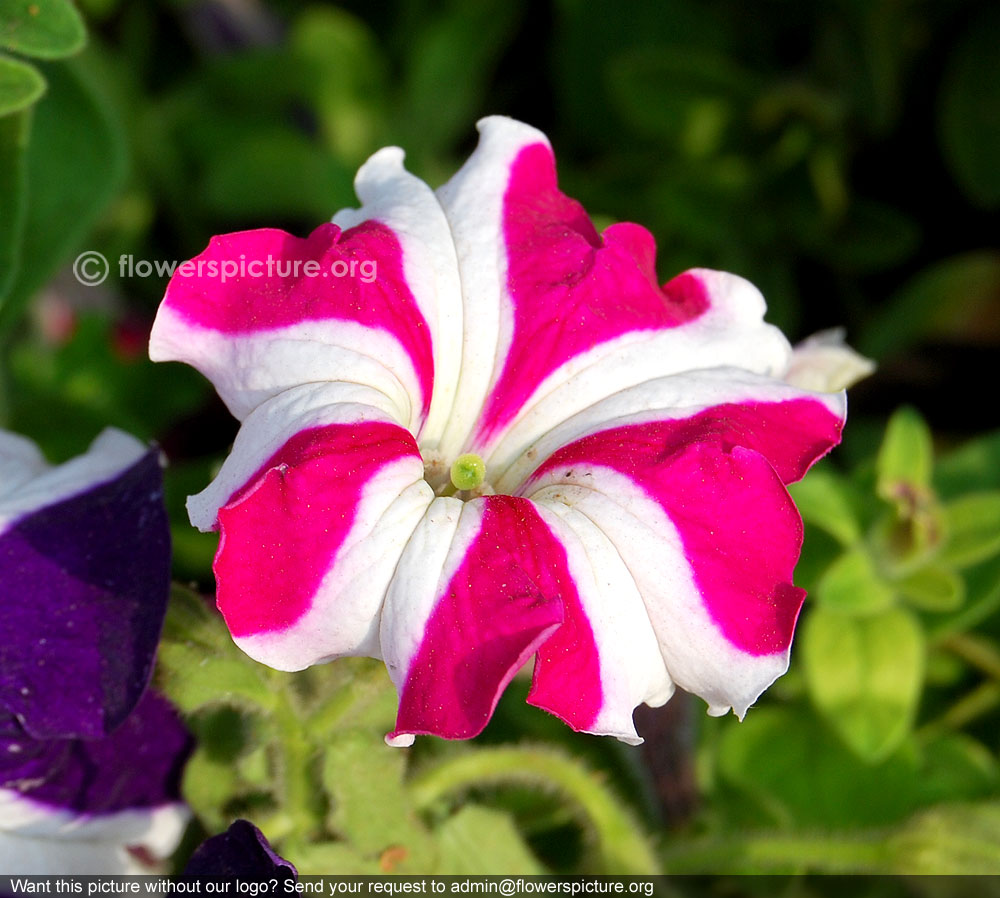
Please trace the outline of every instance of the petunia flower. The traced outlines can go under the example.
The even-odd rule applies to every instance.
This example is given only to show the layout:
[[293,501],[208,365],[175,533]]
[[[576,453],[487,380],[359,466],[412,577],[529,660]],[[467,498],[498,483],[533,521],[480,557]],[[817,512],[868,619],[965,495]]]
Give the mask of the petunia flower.
[[180,780],[183,764],[191,750],[191,739],[168,702],[149,690],[123,724],[108,736],[95,740],[69,739],[35,739],[26,734],[14,715],[0,715],[0,872],[20,874],[128,874],[155,872],[177,847],[191,813],[180,800]]
[[188,817],[178,793],[180,769],[191,741],[171,707],[162,699],[146,691],[163,620],[170,581],[169,537],[158,454],[122,432],[106,429],[85,454],[50,468],[33,442],[0,430],[0,871],[16,873],[129,873],[146,871],[175,849]]
[[678,685],[705,698],[711,714],[743,713],[787,666],[793,629],[804,594],[791,580],[802,537],[802,522],[784,487],[839,441],[845,414],[845,395],[808,392],[783,381],[792,350],[779,330],[763,322],[764,300],[752,284],[732,274],[692,270],[658,285],[653,237],[636,224],[620,223],[598,234],[581,206],[558,190],[553,153],[543,133],[498,116],[480,122],[480,144],[460,171],[436,192],[404,169],[401,149],[383,148],[362,167],[355,182],[362,208],[344,210],[303,240],[272,228],[220,236],[173,277],[151,333],[151,357],[188,362],[207,376],[242,425],[230,454],[212,485],[188,501],[192,523],[221,533],[215,564],[219,606],[235,640],[252,658],[291,671],[349,654],[382,657],[400,696],[392,744],[409,745],[416,733],[463,739],[481,732],[510,678],[534,657],[530,701],[577,729],[639,743],[631,715],[638,703],[663,704]]
[[288,882],[294,882],[297,878],[296,868],[288,861],[277,854],[261,831],[248,821],[240,819],[233,822],[226,832],[209,838],[198,847],[185,867],[184,876],[195,878],[237,878],[243,881],[259,881],[275,879],[282,884],[281,888]]

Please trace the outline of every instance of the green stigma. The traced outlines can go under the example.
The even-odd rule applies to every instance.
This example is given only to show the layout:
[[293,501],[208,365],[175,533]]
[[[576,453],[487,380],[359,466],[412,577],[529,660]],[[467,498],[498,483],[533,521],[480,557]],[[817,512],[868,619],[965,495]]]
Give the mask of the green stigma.
[[472,453],[467,453],[458,457],[451,466],[450,473],[451,481],[457,490],[464,491],[476,489],[483,484],[486,472],[486,465],[480,456]]

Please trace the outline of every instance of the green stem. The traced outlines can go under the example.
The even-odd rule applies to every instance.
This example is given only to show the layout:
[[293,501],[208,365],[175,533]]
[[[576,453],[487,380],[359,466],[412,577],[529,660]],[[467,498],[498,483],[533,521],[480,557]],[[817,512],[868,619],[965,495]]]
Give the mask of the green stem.
[[956,633],[946,637],[940,641],[940,646],[958,656],[995,680],[1000,681],[1000,652],[991,640],[968,633]]
[[314,758],[314,748],[304,734],[303,715],[295,706],[294,698],[286,687],[281,693],[281,700],[277,702],[272,712],[272,718],[277,726],[281,756],[282,780],[284,796],[283,804],[289,831],[300,838],[306,837],[322,823],[323,809],[317,802],[320,793],[311,769]]
[[707,874],[776,872],[867,873],[886,872],[886,857],[880,839],[873,837],[851,837],[840,835],[772,835],[768,834],[674,843],[665,852],[665,865],[670,874]]
[[920,739],[926,741],[945,732],[960,730],[977,718],[993,711],[1000,703],[1000,683],[989,681],[981,684],[949,708],[945,713],[921,727],[916,734]]
[[435,764],[412,779],[410,785],[417,808],[425,811],[447,795],[478,787],[516,783],[553,788],[567,798],[583,817],[582,823],[596,835],[606,870],[620,874],[655,874],[661,872],[659,862],[637,823],[621,806],[621,801],[590,771],[576,760],[546,749],[520,747],[479,749]]

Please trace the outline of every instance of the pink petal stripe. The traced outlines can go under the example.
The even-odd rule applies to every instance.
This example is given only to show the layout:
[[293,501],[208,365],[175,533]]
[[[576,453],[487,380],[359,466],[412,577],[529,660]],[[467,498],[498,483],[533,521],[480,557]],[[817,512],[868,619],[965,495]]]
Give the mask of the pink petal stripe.
[[513,332],[503,369],[489,396],[476,438],[484,443],[511,421],[544,379],[570,359],[626,332],[671,328],[697,317],[708,308],[708,296],[698,278],[685,274],[661,288],[655,274],[655,243],[648,231],[628,222],[611,226],[599,236],[580,204],[558,191],[554,158],[549,147],[539,142],[522,149],[512,165],[504,201],[503,230],[507,253],[507,280],[513,316]]
[[[578,601],[562,547],[528,500],[506,496],[490,496],[481,500],[484,504],[481,528],[461,564],[446,587],[427,624],[422,643],[409,668],[401,694],[396,730],[389,738],[405,734],[431,734],[449,738],[471,738],[485,727],[505,686],[527,660],[553,633]],[[586,620],[571,623],[575,638],[591,661],[580,665],[581,680],[572,687],[581,694],[578,711],[569,712],[576,720],[594,712],[601,702],[599,676],[595,670],[596,652],[587,645]]]
[[214,567],[218,587],[217,602],[234,637],[285,630],[307,611],[320,584],[351,529],[363,488],[385,464],[420,454],[413,438],[405,429],[382,421],[322,426],[303,430],[288,440],[218,512],[218,526],[222,533]]
[[594,466],[611,468],[627,476],[662,507],[679,532],[687,559],[710,616],[730,643],[752,655],[772,654],[788,648],[804,592],[792,586],[792,572],[801,547],[802,522],[782,483],[800,478],[813,462],[838,442],[842,421],[819,402],[803,399],[779,403],[748,403],[717,406],[686,419],[623,426],[587,436],[554,453],[531,479],[534,485],[547,471],[570,480]]
[[420,382],[424,413],[430,405],[434,374],[430,329],[404,277],[402,250],[394,232],[377,221],[368,221],[343,232],[336,224],[323,224],[303,240],[276,228],[245,231],[214,237],[205,251],[179,268],[171,280],[163,303],[193,325],[233,335],[273,330],[309,321],[346,320],[387,332],[397,339],[409,355]]
[[564,615],[562,625],[539,649],[528,703],[554,714],[576,731],[590,731],[604,703],[601,682],[600,657],[593,630],[581,603],[577,589],[572,580],[567,578],[562,592]]

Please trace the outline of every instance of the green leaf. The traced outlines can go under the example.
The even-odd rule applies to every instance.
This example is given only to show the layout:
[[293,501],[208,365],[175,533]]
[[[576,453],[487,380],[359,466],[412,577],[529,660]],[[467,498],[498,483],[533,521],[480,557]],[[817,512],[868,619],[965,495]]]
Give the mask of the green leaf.
[[319,146],[300,135],[282,131],[259,133],[248,137],[209,161],[202,185],[201,196],[209,210],[218,215],[255,219],[298,216],[308,220],[324,220],[330,217],[330,210],[351,203],[353,173]]
[[849,617],[817,606],[809,616],[804,627],[802,652],[807,684],[814,703],[831,726],[852,750],[868,762],[876,762],[889,756],[905,738],[912,725],[922,688],[925,652],[923,631],[911,614],[899,608],[864,617]]
[[440,852],[439,873],[443,875],[539,875],[548,872],[532,854],[509,816],[499,811],[468,804],[445,821],[435,830]]
[[372,730],[349,730],[338,733],[324,750],[322,770],[323,787],[331,799],[329,826],[345,838],[362,857],[377,859],[383,872],[414,873],[425,871],[433,862],[433,848],[428,834],[418,820],[403,783],[406,753],[387,746],[379,732]]
[[332,7],[311,6],[306,8],[291,26],[288,41],[291,55],[302,63],[310,75],[303,87],[311,96],[326,142],[342,160],[353,162],[361,161],[377,144],[386,111],[388,76],[380,45],[365,22],[344,10]]
[[846,483],[832,471],[822,468],[811,471],[802,481],[790,485],[789,490],[803,518],[806,522],[824,530],[846,547],[857,542],[861,536],[859,524],[852,505],[850,489]]
[[861,198],[851,201],[844,218],[832,232],[823,234],[824,240],[815,248],[839,268],[858,274],[865,274],[882,270],[901,264],[915,252],[920,243],[920,229],[917,223],[895,207]]
[[402,145],[424,152],[436,152],[459,136],[464,137],[469,123],[482,102],[482,94],[502,51],[513,33],[523,12],[524,3],[505,0],[483,0],[477,3],[451,3],[446,13],[422,22],[407,42],[408,54],[401,107],[406,140]]
[[877,477],[876,490],[879,496],[890,501],[897,501],[903,491],[921,491],[930,487],[933,467],[933,446],[931,432],[921,415],[912,407],[903,407],[896,411],[890,418],[876,464]]
[[976,330],[979,320],[991,320],[1000,290],[1000,252],[985,250],[958,255],[933,264],[917,273],[889,298],[880,311],[871,317],[857,347],[863,354],[876,359],[905,348],[929,334],[944,335],[965,335]]
[[918,747],[911,740],[890,756],[874,765],[862,760],[804,708],[771,706],[752,709],[742,724],[720,720],[721,737],[717,746],[718,782],[712,800],[713,811],[727,813],[729,825],[736,828],[779,826],[785,831],[802,828],[822,831],[884,825],[900,820],[918,808],[946,800],[972,800],[993,794],[998,782],[996,762],[984,746],[963,734],[948,734]]
[[739,790],[734,797],[723,788],[713,801],[714,807],[730,809],[734,826],[778,826],[786,830],[796,827],[828,828],[886,824],[903,817],[917,806],[918,759],[910,752],[899,752],[875,765],[862,761],[805,708],[765,707],[751,709],[743,723],[725,725],[718,749],[718,768],[722,784]]
[[943,563],[964,567],[990,558],[1000,552],[1000,490],[966,495],[944,506],[947,529],[947,539],[940,556]]
[[931,809],[915,816],[899,831],[888,836],[885,847],[895,869],[908,875],[930,874],[935,875],[1000,875],[1000,852],[996,849],[1000,842],[1000,802],[994,801],[976,804],[950,805]]
[[184,766],[182,785],[182,792],[187,802],[209,830],[221,832],[231,823],[225,806],[240,789],[237,771],[234,766],[226,761],[210,757],[206,752],[196,750]]
[[857,615],[875,614],[890,608],[895,600],[895,591],[878,572],[870,555],[864,548],[858,547],[842,554],[825,572],[816,587],[816,595],[822,605],[832,611]]
[[120,185],[125,173],[125,141],[105,106],[90,85],[80,59],[69,63],[47,65],[44,70],[49,84],[48,94],[34,107],[30,153],[27,159],[27,187],[29,200],[24,222],[22,257],[17,278],[0,310],[0,333],[16,321],[28,301],[75,249]]
[[26,204],[25,160],[31,121],[29,112],[25,111],[0,118],[0,209],[4,210],[0,218],[0,304],[17,272],[22,235],[24,212]]
[[385,875],[376,861],[364,858],[350,845],[340,842],[323,842],[306,844],[296,843],[280,849],[293,859],[300,876],[307,875],[340,876],[347,875]]
[[76,53],[85,45],[86,31],[82,18],[70,0],[0,0],[0,45],[24,55],[45,59],[55,59]]
[[0,55],[0,117],[26,108],[34,103],[44,94],[46,86],[45,80],[35,67],[23,62]]
[[941,496],[945,498],[957,498],[965,494],[981,490],[1000,490],[1000,431],[995,431],[969,441],[940,461],[935,470],[935,483]]
[[958,183],[973,203],[989,208],[1000,204],[1000,172],[996,163],[1000,155],[1000,117],[996,114],[1000,105],[1000,58],[996,52],[996,36],[1000,31],[1000,9],[988,4],[982,7],[978,16],[971,21],[965,34],[954,48],[942,85],[939,113],[939,136],[945,159]]
[[727,129],[731,126],[738,100],[752,95],[756,81],[751,74],[736,67],[726,55],[704,50],[673,48],[669,53],[657,48],[644,51],[630,51],[608,62],[609,86],[612,97],[626,120],[642,131],[678,146],[687,156],[697,158],[715,154],[722,148]]
[[949,568],[939,565],[927,565],[896,581],[894,585],[904,597],[921,610],[932,612],[942,612],[953,611],[962,606],[965,596],[965,586],[963,580]]
[[220,615],[213,613],[202,598],[189,590],[174,584],[158,655],[157,685],[180,710],[189,713],[210,706],[222,704],[266,710],[274,706],[276,698],[270,677],[277,676],[250,659],[235,646]]
[[1000,607],[1000,557],[995,557],[969,568],[962,573],[967,597],[964,606],[957,611],[943,618],[935,620],[929,630],[929,637],[935,640],[945,637],[950,634],[966,632],[978,626],[995,614]]
[[926,804],[979,798],[995,794],[998,783],[998,762],[988,748],[966,734],[953,732],[944,734],[923,747],[919,775],[921,801]]

